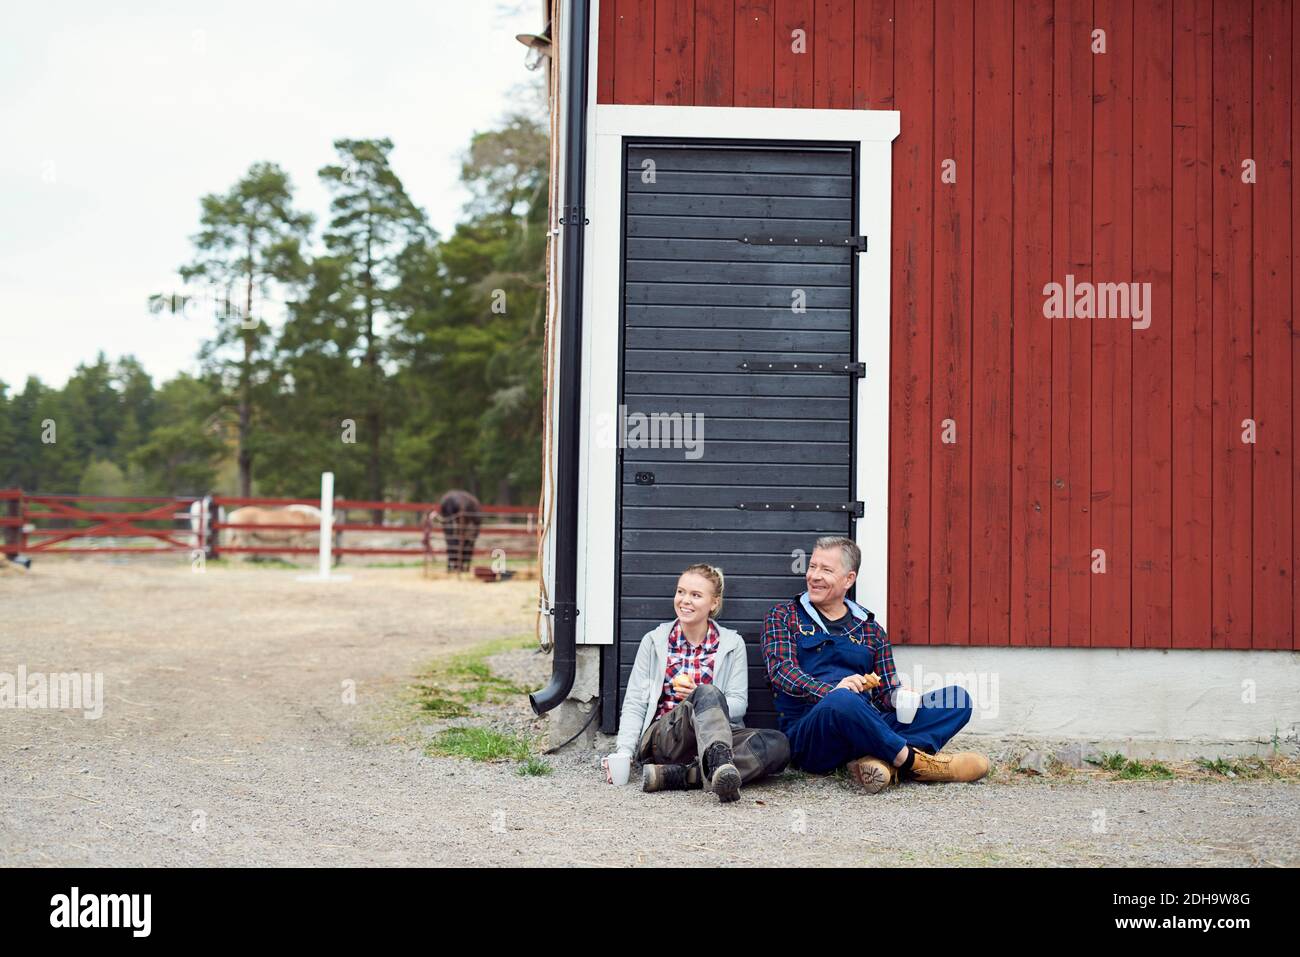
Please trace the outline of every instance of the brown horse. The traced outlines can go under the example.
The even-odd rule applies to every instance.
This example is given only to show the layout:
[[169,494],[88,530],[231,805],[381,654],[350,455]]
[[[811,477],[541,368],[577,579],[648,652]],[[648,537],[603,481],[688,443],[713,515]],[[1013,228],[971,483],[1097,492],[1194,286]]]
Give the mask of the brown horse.
[[482,522],[481,504],[477,498],[467,491],[457,489],[446,492],[439,501],[438,506],[426,515],[424,525],[424,546],[427,552],[432,550],[431,539],[434,521],[442,523],[447,553],[447,571],[452,572],[470,571],[472,555]]

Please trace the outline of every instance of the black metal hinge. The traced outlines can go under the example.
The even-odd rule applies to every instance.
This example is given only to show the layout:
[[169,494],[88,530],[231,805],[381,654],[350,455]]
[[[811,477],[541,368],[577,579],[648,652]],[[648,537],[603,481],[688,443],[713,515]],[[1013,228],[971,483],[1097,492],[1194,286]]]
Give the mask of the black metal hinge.
[[840,503],[809,503],[787,502],[754,502],[738,503],[737,508],[750,511],[807,511],[838,512],[851,514],[854,518],[860,518],[864,516],[864,503],[860,501]]
[[742,371],[753,373],[808,374],[846,375],[861,377],[865,372],[865,364],[858,362],[765,362],[757,360],[745,360],[738,365]]
[[740,242],[755,246],[807,246],[846,247],[859,252],[865,252],[867,248],[867,236],[829,237],[798,236],[790,234],[774,234],[770,235],[744,236],[739,238]]

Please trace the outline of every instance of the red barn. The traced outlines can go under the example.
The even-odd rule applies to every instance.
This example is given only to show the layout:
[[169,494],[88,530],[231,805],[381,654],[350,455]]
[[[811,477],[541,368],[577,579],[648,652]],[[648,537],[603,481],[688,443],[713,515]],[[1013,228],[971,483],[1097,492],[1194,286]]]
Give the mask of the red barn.
[[[713,561],[729,574],[723,619],[756,643],[765,608],[802,590],[799,559],[818,534],[852,534],[865,552],[856,596],[885,623],[904,666],[991,679],[995,704],[974,732],[1142,741],[1239,742],[1293,735],[1300,709],[1296,372],[1294,221],[1300,202],[1290,151],[1300,112],[1300,73],[1292,67],[1300,14],[1290,0],[583,0],[555,4],[556,222],[554,301],[547,592],[554,618],[557,675],[537,704],[600,699],[603,729],[613,731],[620,692],[641,634],[672,615],[672,582],[690,561]],[[751,649],[751,720],[767,723],[772,703],[756,646]]]

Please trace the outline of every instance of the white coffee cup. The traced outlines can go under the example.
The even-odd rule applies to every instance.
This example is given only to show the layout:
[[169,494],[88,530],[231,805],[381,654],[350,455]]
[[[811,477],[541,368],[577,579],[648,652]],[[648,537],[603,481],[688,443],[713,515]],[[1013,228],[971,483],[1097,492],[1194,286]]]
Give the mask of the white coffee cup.
[[921,695],[914,690],[899,687],[895,692],[895,716],[900,723],[907,724],[912,723],[921,701]]
[[608,783],[619,786],[626,785],[629,779],[631,759],[629,755],[620,752],[616,752],[605,757],[602,761]]

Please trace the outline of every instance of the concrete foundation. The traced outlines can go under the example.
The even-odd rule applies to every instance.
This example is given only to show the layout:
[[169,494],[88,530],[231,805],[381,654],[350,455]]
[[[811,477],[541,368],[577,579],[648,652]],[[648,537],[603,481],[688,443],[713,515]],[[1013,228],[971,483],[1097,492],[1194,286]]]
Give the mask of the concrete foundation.
[[1251,753],[1296,755],[1300,720],[1300,655],[1294,652],[1160,649],[1011,648],[897,645],[894,659],[904,683],[922,692],[958,683],[972,695],[973,716],[956,745],[979,746],[980,740],[1041,746],[1081,741],[1136,757],[1238,756]]
[[549,713],[547,732],[547,748],[554,748],[564,743],[586,725],[585,729],[568,747],[594,749],[600,724],[599,716],[592,717],[592,710],[599,707],[600,683],[600,647],[592,645],[578,645],[577,650],[577,664],[574,684],[567,699]]

